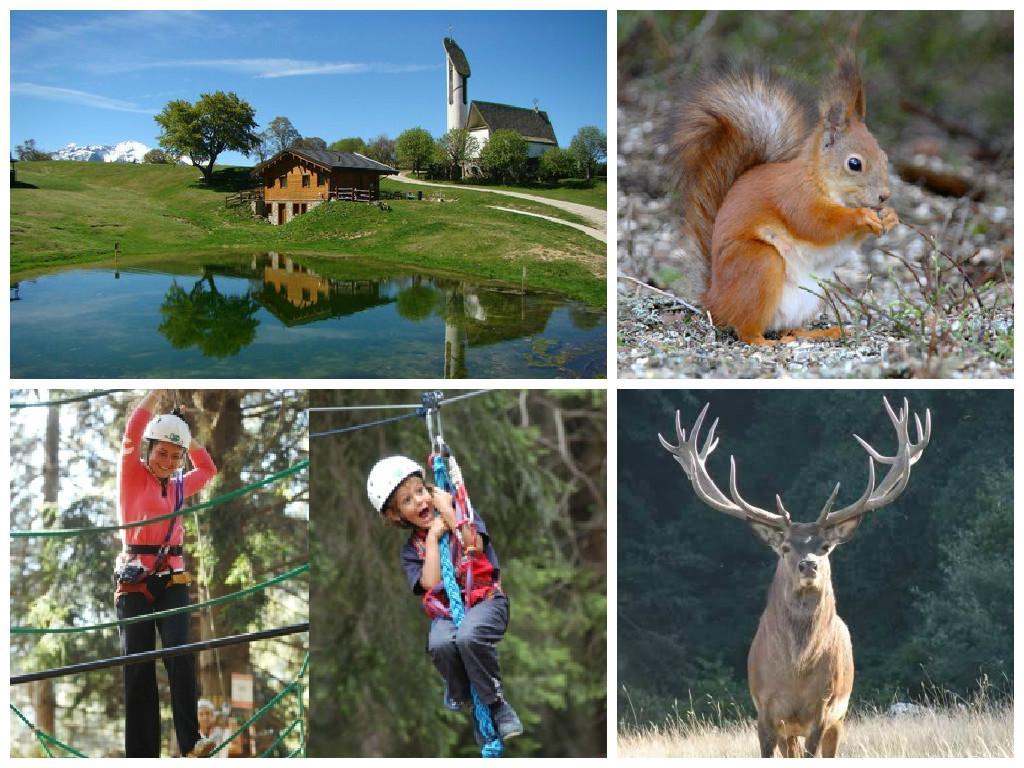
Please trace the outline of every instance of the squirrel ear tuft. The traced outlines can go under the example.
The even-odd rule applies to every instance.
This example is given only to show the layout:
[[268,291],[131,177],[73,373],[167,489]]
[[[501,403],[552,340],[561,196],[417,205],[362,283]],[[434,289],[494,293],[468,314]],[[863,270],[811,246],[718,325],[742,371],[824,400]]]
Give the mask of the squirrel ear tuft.
[[855,115],[863,121],[866,114],[866,100],[862,80],[856,58],[852,50],[846,49],[838,56],[836,73],[832,88],[832,95],[841,99],[845,102],[851,116]]

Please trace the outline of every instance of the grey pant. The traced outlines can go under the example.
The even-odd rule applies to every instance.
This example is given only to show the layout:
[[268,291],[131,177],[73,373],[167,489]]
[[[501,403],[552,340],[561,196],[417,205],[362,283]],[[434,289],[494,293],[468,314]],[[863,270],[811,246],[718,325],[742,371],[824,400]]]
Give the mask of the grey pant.
[[509,603],[506,596],[501,594],[478,603],[468,610],[460,627],[456,628],[450,619],[443,618],[432,620],[426,649],[435,665],[447,684],[450,696],[455,702],[464,703],[470,702],[470,683],[474,687],[482,702],[489,706],[501,700],[501,676],[495,644],[503,638],[509,619]]

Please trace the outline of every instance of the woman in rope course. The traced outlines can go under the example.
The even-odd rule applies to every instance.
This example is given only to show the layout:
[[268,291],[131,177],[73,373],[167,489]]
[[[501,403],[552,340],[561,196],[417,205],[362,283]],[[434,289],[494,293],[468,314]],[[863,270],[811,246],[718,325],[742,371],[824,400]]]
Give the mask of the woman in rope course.
[[[503,740],[522,734],[523,727],[517,714],[504,698],[496,645],[506,633],[509,617],[509,600],[501,590],[499,562],[483,520],[475,516],[476,541],[466,545],[475,551],[467,566],[458,569],[459,588],[465,593],[467,571],[472,573],[472,589],[466,600],[466,614],[460,626],[453,624],[446,594],[437,588],[442,580],[439,543],[443,534],[457,530],[451,494],[425,483],[423,470],[415,461],[403,456],[392,456],[379,461],[370,472],[367,484],[368,495],[374,507],[388,525],[412,530],[401,552],[401,561],[413,593],[420,597],[431,622],[426,649],[445,682],[444,704],[449,710],[458,711],[471,701],[470,685],[490,711],[498,737]],[[483,740],[474,721],[478,743]]]
[[[218,470],[206,450],[191,438],[191,433],[178,408],[171,414],[153,416],[162,392],[149,391],[129,417],[122,445],[119,472],[119,517],[122,525],[179,511],[185,498],[199,492]],[[123,619],[186,606],[189,602],[188,586],[191,580],[181,555],[184,533],[180,517],[122,530],[123,547],[115,570],[117,618]],[[159,703],[155,661],[124,666],[125,710],[125,748],[127,757],[159,757],[161,744]],[[197,686],[194,654],[163,659],[169,680],[175,732],[181,755],[203,757],[216,746],[212,740],[201,738],[197,710]],[[124,625],[120,629],[122,655],[154,650],[157,629],[165,648],[189,643],[189,613],[185,613]],[[182,475],[186,452],[195,468]]]

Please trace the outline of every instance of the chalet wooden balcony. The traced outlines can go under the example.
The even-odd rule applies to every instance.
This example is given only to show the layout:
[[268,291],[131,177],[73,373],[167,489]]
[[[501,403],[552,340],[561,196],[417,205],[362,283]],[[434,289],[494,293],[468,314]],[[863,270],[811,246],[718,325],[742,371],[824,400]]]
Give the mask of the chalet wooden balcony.
[[375,190],[361,189],[350,187],[336,187],[329,190],[327,194],[327,199],[332,200],[366,202],[371,202],[378,199],[378,194]]

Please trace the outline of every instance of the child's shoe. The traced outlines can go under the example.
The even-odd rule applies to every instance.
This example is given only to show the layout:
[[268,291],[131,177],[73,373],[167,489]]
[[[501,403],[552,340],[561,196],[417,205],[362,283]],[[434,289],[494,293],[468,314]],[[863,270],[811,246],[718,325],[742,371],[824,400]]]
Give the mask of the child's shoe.
[[504,741],[522,734],[524,730],[523,726],[518,716],[512,707],[506,701],[501,701],[492,706],[492,718],[500,739]]

